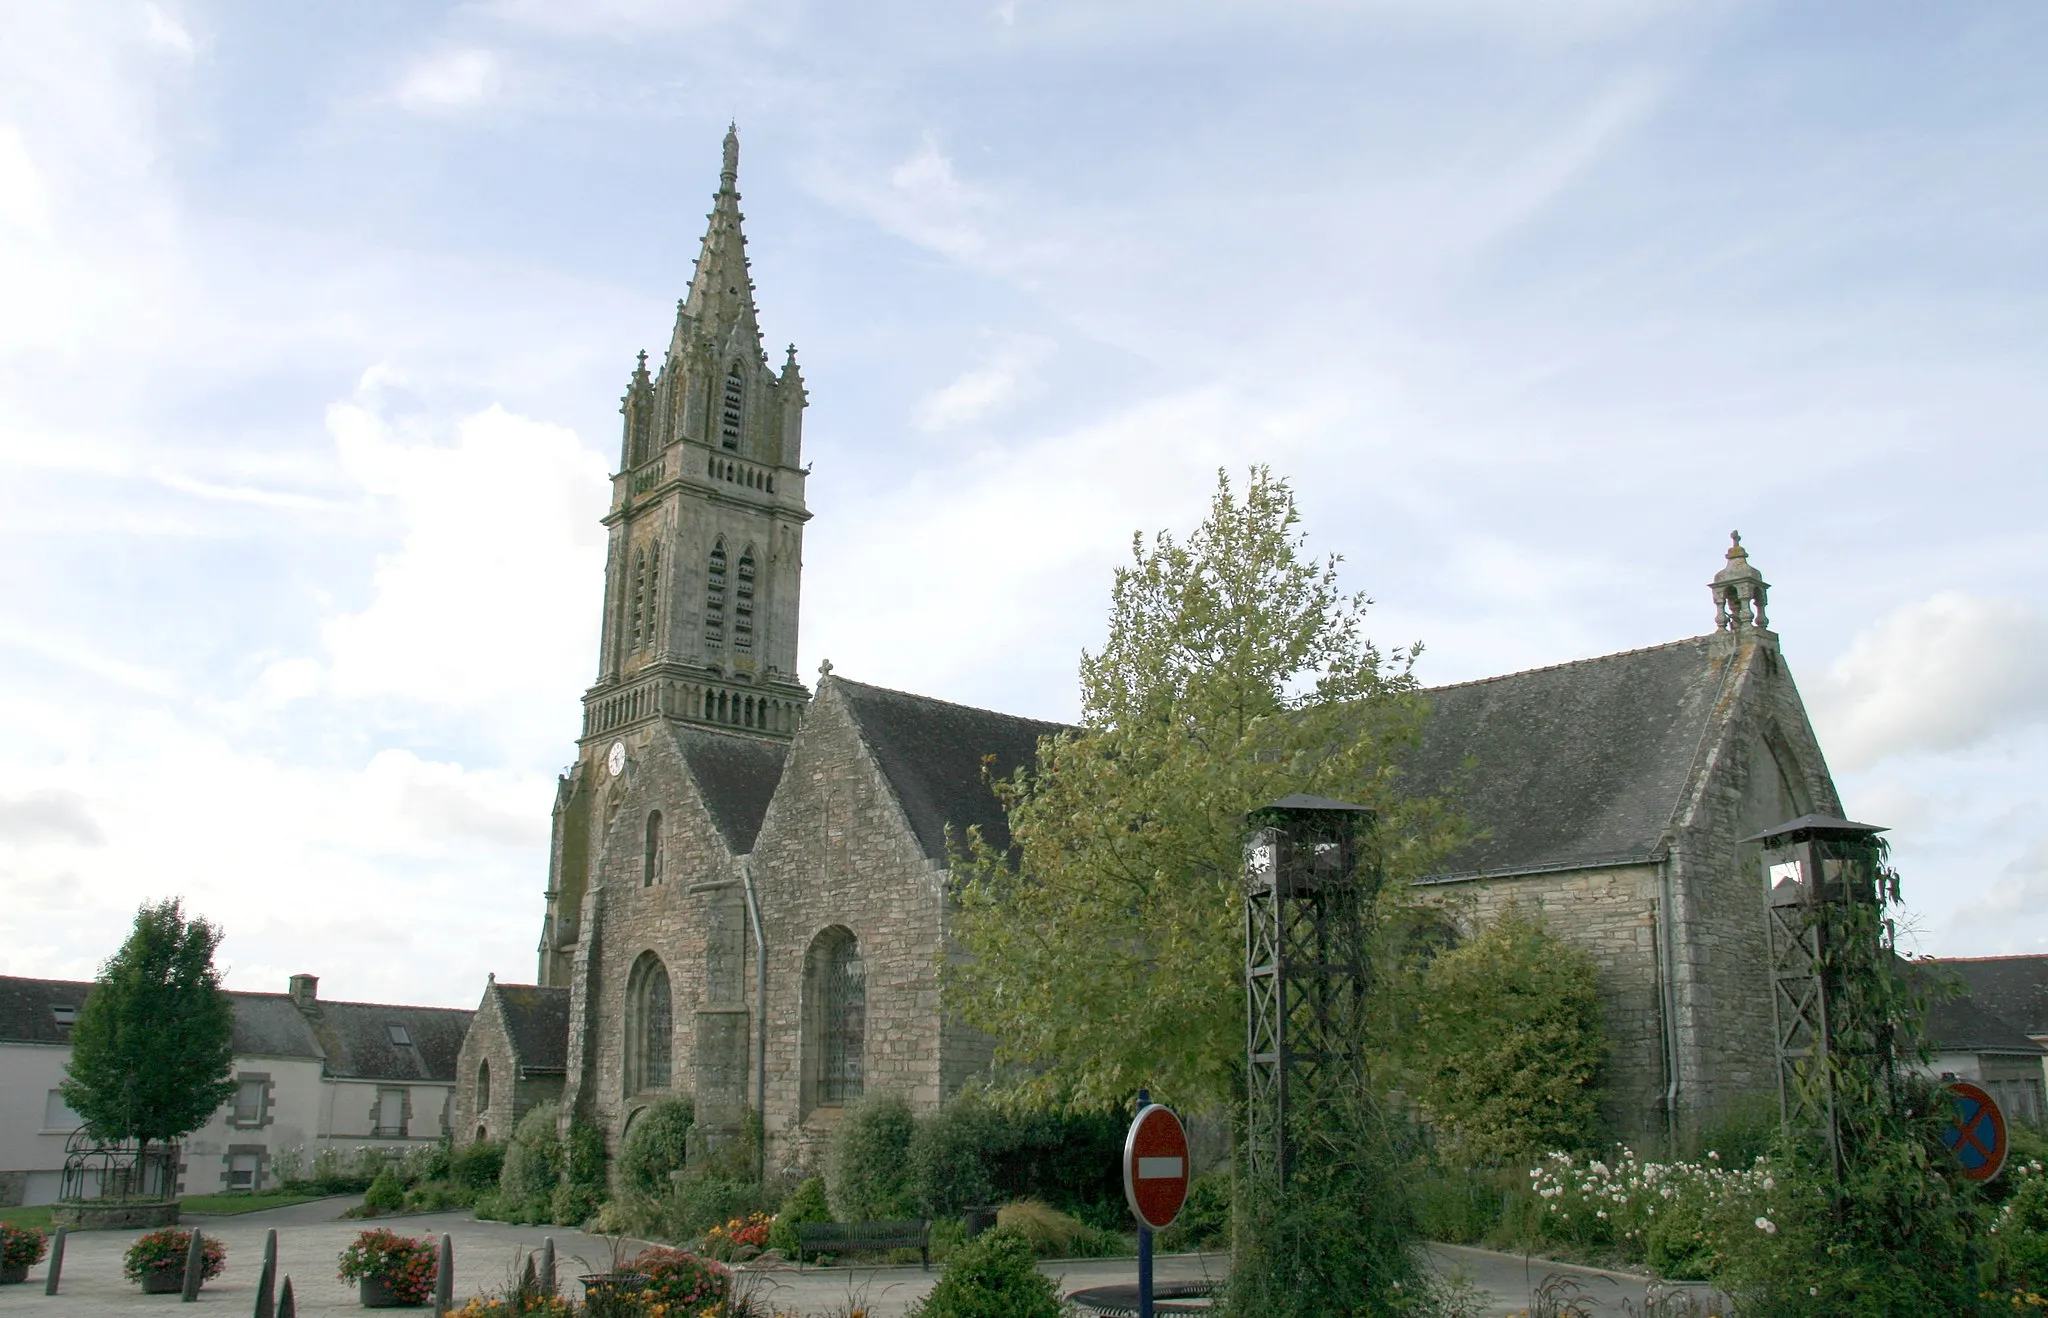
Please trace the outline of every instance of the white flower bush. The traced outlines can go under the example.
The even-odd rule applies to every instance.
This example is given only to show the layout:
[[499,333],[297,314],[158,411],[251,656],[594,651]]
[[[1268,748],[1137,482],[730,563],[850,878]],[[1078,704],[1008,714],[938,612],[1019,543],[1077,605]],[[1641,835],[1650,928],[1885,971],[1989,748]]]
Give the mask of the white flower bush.
[[1715,1151],[1696,1161],[1652,1162],[1643,1160],[1625,1147],[1610,1158],[1586,1158],[1554,1151],[1528,1173],[1529,1189],[1542,1210],[1542,1234],[1576,1245],[1613,1245],[1635,1262],[1647,1258],[1660,1223],[1686,1237],[1677,1253],[1690,1252],[1709,1218],[1726,1216],[1738,1208],[1764,1231],[1775,1232],[1773,1196],[1777,1183],[1764,1157],[1747,1168],[1727,1168]]

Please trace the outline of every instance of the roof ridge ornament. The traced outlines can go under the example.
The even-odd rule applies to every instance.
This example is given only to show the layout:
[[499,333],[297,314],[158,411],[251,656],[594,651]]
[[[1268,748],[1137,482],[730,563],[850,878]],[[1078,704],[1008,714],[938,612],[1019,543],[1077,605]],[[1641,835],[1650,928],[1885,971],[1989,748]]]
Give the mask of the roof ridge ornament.
[[1725,555],[1727,565],[1715,575],[1710,586],[1716,605],[1716,630],[1738,632],[1750,629],[1768,630],[1769,622],[1766,609],[1769,584],[1749,561],[1739,531],[1731,531],[1731,544]]

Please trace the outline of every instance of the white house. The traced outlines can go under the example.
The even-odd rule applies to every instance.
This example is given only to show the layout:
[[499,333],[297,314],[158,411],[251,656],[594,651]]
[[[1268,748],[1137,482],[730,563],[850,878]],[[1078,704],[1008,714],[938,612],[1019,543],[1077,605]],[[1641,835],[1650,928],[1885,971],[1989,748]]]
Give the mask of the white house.
[[[321,1001],[315,976],[297,975],[285,994],[233,992],[236,1094],[210,1121],[183,1141],[179,1193],[262,1188],[275,1183],[278,1155],[296,1150],[308,1169],[323,1147],[352,1152],[365,1144],[397,1153],[440,1139],[449,1129],[457,1055],[473,1012],[459,1009]],[[60,1194],[66,1141],[79,1123],[57,1091],[70,1056],[69,1031],[93,986],[88,983],[0,977],[0,1206],[53,1202]]]

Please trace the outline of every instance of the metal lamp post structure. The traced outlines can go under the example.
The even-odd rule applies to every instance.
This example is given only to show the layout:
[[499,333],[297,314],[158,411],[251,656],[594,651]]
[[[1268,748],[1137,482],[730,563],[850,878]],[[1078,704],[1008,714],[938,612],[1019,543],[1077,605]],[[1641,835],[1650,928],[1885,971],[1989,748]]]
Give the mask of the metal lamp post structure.
[[1244,870],[1247,1025],[1247,1155],[1250,1174],[1284,1188],[1290,1172],[1289,1119],[1322,1100],[1361,1090],[1365,1082],[1364,1029],[1370,970],[1366,942],[1370,911],[1383,878],[1372,849],[1375,814],[1363,806],[1296,794],[1249,813]]
[[1759,845],[1764,878],[1775,1052],[1781,1120],[1788,1129],[1806,1131],[1824,1143],[1838,1181],[1848,1164],[1836,1070],[1844,1062],[1860,1063],[1880,1084],[1891,1084],[1896,1072],[1896,1041],[1872,986],[1889,971],[1890,942],[1882,936],[1884,906],[1898,898],[1896,879],[1884,864],[1883,827],[1810,813],[1743,840]]

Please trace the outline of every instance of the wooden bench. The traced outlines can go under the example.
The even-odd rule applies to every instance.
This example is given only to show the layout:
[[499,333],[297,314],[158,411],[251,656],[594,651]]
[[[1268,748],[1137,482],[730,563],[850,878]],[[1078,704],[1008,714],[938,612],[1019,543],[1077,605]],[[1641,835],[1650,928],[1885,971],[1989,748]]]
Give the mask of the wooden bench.
[[924,1269],[929,1270],[929,1220],[902,1221],[855,1223],[828,1223],[802,1222],[794,1224],[798,1242],[798,1261],[801,1269],[805,1256],[824,1253],[865,1252],[914,1247],[920,1252]]

